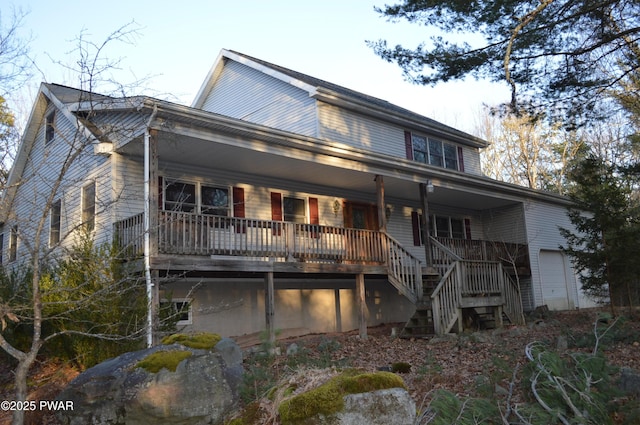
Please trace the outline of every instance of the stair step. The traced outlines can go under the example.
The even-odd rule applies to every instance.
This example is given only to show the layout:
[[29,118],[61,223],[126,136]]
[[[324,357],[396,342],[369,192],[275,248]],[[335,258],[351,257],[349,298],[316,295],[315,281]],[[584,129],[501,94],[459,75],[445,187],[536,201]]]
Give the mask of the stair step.
[[434,328],[433,316],[430,302],[419,304],[413,316],[407,321],[400,334],[400,338],[415,338],[431,336],[435,333]]

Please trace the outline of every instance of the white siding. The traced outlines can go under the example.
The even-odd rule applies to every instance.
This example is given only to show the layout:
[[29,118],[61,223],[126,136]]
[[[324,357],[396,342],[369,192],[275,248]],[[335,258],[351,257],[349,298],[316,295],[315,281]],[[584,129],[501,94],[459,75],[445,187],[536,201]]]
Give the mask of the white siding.
[[527,244],[527,237],[524,217],[523,204],[517,204],[512,206],[487,210],[482,213],[483,221],[484,225],[483,230],[483,236],[479,238],[488,240],[513,243]]
[[[38,226],[43,223],[39,241],[42,247],[48,247],[50,222],[47,200],[55,188],[57,179],[62,179],[51,201],[61,200],[61,244],[67,246],[73,242],[71,235],[81,222],[81,187],[94,180],[96,184],[96,215],[95,238],[97,242],[104,241],[111,229],[111,224],[108,212],[111,202],[109,159],[93,154],[93,146],[88,141],[64,115],[58,111],[55,118],[55,138],[45,144],[45,126],[43,121],[38,131],[20,181],[11,213],[7,221],[7,226],[17,225],[21,239],[18,244],[18,257],[26,258],[29,254],[26,249],[27,240],[33,247]],[[80,149],[81,153],[73,159],[65,173],[61,174],[69,155],[73,155]],[[53,111],[51,105],[46,113]]]
[[393,156],[406,158],[404,143],[404,129],[337,107],[318,101],[319,127],[319,137],[326,140],[336,141],[351,145],[359,148]]
[[[541,276],[545,265],[540,262],[541,251],[558,251],[560,246],[567,245],[557,228],[561,227],[570,229],[574,228],[566,215],[566,207],[540,201],[528,201],[525,205],[524,211],[527,227],[527,234],[531,264],[533,298],[535,303],[535,307],[544,305],[544,283]],[[569,261],[567,261],[568,270],[566,274],[569,296],[573,306],[578,306],[578,292],[575,273]]]
[[309,136],[317,136],[316,121],[315,100],[309,97],[309,93],[273,77],[231,60],[228,60],[212,91],[207,96],[202,109],[213,112],[279,129]]

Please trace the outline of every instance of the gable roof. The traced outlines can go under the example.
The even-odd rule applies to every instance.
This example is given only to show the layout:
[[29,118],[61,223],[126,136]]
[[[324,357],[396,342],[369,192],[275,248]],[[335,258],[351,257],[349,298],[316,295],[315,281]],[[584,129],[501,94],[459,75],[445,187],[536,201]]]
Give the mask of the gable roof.
[[457,142],[481,148],[488,146],[486,141],[422,115],[391,103],[385,100],[372,96],[296,71],[236,51],[223,49],[220,53],[194,100],[191,106],[195,108],[202,108],[206,99],[214,85],[227,60],[233,60],[307,91],[311,97],[351,109],[389,121],[393,121],[405,126],[409,129],[436,133],[449,138]]

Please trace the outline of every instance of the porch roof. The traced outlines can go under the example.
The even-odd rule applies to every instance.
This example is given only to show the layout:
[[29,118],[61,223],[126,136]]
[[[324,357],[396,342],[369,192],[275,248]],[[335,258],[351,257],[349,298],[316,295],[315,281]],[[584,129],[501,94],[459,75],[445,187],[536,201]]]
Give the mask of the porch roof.
[[[331,194],[336,188],[375,195],[374,175],[384,175],[385,192],[388,199],[419,201],[418,183],[434,182],[435,191],[429,195],[429,203],[480,210],[494,208],[522,202],[526,199],[536,199],[558,204],[569,205],[569,199],[553,193],[533,190],[484,177],[445,169],[361,149],[344,144],[291,133],[171,103],[148,99],[145,103],[150,115],[153,107],[157,106],[157,113],[149,127],[158,130],[158,152],[161,163],[167,161],[195,168],[227,170],[272,178],[302,182],[324,187],[327,194]],[[116,149],[121,154],[142,157],[144,153],[142,136]]]

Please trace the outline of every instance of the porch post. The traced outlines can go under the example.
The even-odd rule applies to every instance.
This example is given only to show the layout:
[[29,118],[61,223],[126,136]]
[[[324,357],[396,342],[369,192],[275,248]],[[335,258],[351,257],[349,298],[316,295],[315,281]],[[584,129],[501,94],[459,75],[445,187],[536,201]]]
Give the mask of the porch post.
[[[149,152],[149,253],[150,257],[154,257],[158,255],[159,214],[158,155],[158,130],[149,130],[150,137]],[[151,307],[153,318],[152,324],[153,332],[153,346],[158,345],[160,341],[159,328],[160,330],[160,317],[159,313],[160,303],[160,295],[159,272],[156,268],[151,270],[152,284],[152,298]]]
[[361,339],[367,339],[367,315],[366,296],[364,278],[364,274],[361,273],[356,275],[356,291],[358,306],[359,313],[358,317],[359,321],[359,334]]
[[427,184],[423,183],[419,183],[420,193],[420,197],[422,209],[421,225],[422,235],[423,235],[427,268],[433,268],[433,261],[431,253],[429,208],[428,205]]
[[275,311],[274,282],[274,276],[273,272],[266,272],[264,277],[265,279],[265,303],[266,325],[266,329],[268,338],[268,342],[270,346],[274,346],[276,341],[275,332],[275,325],[274,321]]
[[379,231],[386,232],[387,228],[387,223],[385,199],[384,188],[384,180],[382,175],[376,175],[375,179],[376,185],[377,204],[378,216],[378,221]]

